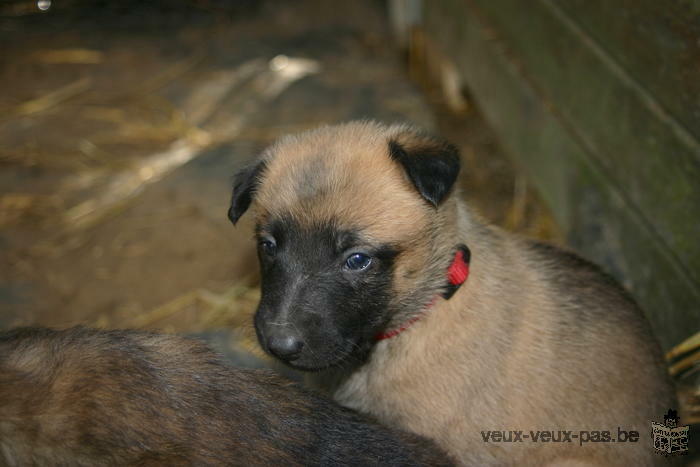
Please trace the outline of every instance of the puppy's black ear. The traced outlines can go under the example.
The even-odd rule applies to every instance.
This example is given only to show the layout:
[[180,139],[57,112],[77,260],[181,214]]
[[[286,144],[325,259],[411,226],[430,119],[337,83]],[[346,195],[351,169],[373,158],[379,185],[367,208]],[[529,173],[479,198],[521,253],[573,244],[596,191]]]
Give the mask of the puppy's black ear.
[[258,161],[243,168],[234,176],[233,191],[231,201],[231,205],[228,211],[228,219],[235,225],[240,218],[248,209],[252,201],[261,175],[265,167],[264,161]]
[[460,168],[459,150],[453,145],[445,141],[432,137],[410,132],[406,132],[398,135],[389,142],[389,152],[392,159],[400,163],[404,168],[409,178],[423,198],[436,207],[444,200],[452,188],[457,178]]

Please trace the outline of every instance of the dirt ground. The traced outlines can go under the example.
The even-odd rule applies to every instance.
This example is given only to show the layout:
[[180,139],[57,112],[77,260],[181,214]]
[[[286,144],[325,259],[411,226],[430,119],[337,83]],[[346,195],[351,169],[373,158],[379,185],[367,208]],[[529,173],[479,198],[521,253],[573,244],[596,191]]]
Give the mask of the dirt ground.
[[5,46],[0,61],[0,259],[0,328],[28,324],[150,328],[206,336],[212,341],[223,340],[256,352],[249,321],[257,303],[257,270],[250,224],[244,219],[235,229],[225,218],[233,172],[277,136],[323,124],[361,118],[411,122],[445,136],[461,147],[465,167],[461,182],[467,197],[497,224],[541,238],[556,239],[556,228],[518,171],[500,151],[497,141],[467,97],[467,107],[458,114],[447,110],[439,90],[423,79],[420,85],[410,79],[402,53],[393,43],[382,2],[266,1],[262,2],[190,1],[63,1],[40,13],[34,1],[4,3],[0,12],[0,41]]

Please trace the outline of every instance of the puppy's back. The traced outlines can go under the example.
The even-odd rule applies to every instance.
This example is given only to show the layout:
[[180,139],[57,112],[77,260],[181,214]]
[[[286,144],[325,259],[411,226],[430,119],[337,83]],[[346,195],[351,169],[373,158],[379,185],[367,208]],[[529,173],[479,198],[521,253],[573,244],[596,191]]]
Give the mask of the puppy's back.
[[79,327],[63,331],[33,328],[21,329],[0,334],[0,463],[11,465],[145,465],[149,464],[178,465],[257,465],[274,463],[313,465],[364,464],[416,465],[450,463],[430,442],[416,436],[384,428],[267,371],[234,369],[227,366],[204,345],[190,339],[132,331],[100,331]]

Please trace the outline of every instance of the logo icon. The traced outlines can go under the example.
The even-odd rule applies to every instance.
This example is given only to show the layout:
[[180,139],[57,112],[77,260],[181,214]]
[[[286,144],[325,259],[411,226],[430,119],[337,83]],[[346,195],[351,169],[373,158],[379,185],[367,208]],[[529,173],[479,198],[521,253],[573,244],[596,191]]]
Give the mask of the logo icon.
[[688,440],[689,426],[678,426],[679,420],[677,411],[670,409],[664,417],[664,423],[660,423],[652,421],[652,437],[655,450],[660,454],[667,456],[671,456],[687,454],[688,450]]

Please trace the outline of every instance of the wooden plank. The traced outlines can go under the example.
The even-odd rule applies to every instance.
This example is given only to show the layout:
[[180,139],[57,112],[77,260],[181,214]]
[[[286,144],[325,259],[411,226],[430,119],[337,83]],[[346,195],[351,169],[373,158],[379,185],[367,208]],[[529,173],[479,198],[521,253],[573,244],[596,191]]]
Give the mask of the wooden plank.
[[589,150],[571,130],[570,126],[535,86],[513,54],[510,45],[498,37],[497,31],[471,3],[458,0],[444,0],[440,2],[425,2],[425,29],[447,55],[453,59],[488,119],[500,136],[507,151],[515,157],[531,177],[575,246],[587,257],[600,264],[628,286],[647,313],[663,346],[667,349],[689,335],[688,325],[700,322],[700,290],[642,215],[610,180],[606,171],[598,162],[592,162]]
[[661,237],[693,280],[700,285],[700,222],[689,221],[689,216],[700,216],[700,144],[674,120],[582,31],[549,0],[534,0],[528,3],[527,14],[523,14],[523,4],[518,0],[472,0],[467,2],[472,12],[487,20],[522,66],[522,74],[558,114],[562,122],[586,149],[590,158],[629,201],[633,209],[638,209],[657,235]]
[[688,0],[661,1],[655,0],[558,0],[557,4],[619,63],[680,122],[696,137],[700,139],[700,2]]

